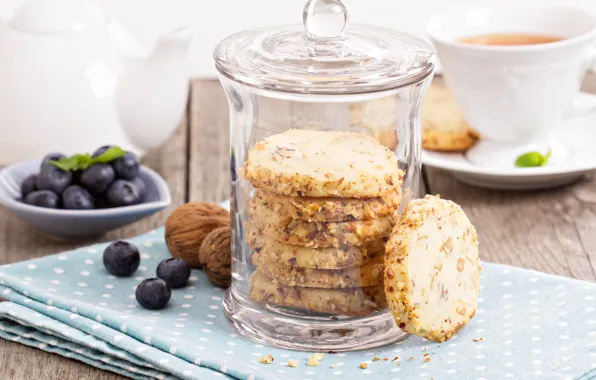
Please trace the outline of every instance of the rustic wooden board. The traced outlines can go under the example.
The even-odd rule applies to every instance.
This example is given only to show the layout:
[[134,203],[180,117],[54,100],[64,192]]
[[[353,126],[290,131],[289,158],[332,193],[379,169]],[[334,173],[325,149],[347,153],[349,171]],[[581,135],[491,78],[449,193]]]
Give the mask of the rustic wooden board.
[[[428,193],[438,193],[461,204],[476,226],[480,235],[482,256],[484,260],[521,266],[551,273],[596,281],[596,201],[596,185],[591,176],[577,185],[561,189],[536,193],[512,193],[481,190],[459,184],[442,171],[427,169],[425,174]],[[222,89],[217,81],[194,81],[187,118],[166,145],[146,157],[145,163],[158,171],[168,182],[174,200],[171,208],[137,224],[113,232],[94,241],[65,243],[49,239],[0,209],[0,263],[8,263],[46,255],[86,244],[132,236],[162,225],[167,214],[177,205],[189,200],[220,201],[229,198],[228,106]],[[111,380],[124,378],[77,362],[11,342],[0,340],[0,379],[28,380],[36,378],[68,380],[89,379]],[[596,76],[590,76],[585,83],[586,88],[596,90]]]
[[[55,240],[29,227],[0,207],[0,264],[10,263],[30,259],[71,249],[85,245],[122,238],[132,237],[162,225],[169,212],[184,202],[186,197],[187,169],[186,153],[188,130],[187,118],[185,117],[173,136],[161,148],[150,153],[143,160],[144,164],[149,166],[161,174],[167,182],[172,196],[172,204],[170,208],[132,225],[111,232],[99,238],[85,241],[67,242]],[[22,380],[39,379],[73,380],[84,379],[96,379],[101,380],[124,379],[124,377],[96,369],[85,364],[5,340],[0,340],[0,379]]]
[[194,201],[220,202],[229,198],[230,192],[229,169],[229,119],[228,104],[223,89],[217,79],[207,81],[193,81],[192,86],[190,108],[190,133],[189,156],[189,200]]

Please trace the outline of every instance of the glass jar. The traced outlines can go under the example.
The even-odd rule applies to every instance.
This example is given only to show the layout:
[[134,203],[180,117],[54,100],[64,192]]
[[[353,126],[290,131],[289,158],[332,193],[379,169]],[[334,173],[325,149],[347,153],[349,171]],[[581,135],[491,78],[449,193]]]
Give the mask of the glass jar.
[[233,281],[224,301],[225,312],[239,333],[258,342],[291,349],[330,351],[364,349],[391,343],[406,335],[397,328],[386,303],[383,285],[384,243],[409,198],[417,197],[420,178],[421,131],[420,118],[422,100],[433,74],[435,57],[430,47],[422,40],[390,29],[364,25],[347,25],[348,11],[340,0],[309,0],[303,11],[303,25],[263,29],[239,33],[222,40],[213,55],[230,105],[232,252]]

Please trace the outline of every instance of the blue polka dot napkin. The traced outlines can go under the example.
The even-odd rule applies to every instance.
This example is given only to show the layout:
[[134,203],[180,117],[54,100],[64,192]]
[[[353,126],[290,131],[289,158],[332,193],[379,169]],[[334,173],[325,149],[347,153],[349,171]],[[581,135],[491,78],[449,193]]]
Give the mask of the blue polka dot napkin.
[[[187,288],[174,290],[169,308],[158,311],[143,310],[135,301],[134,288],[144,278],[154,277],[157,264],[169,256],[163,237],[163,230],[159,229],[130,240],[141,249],[142,262],[136,274],[128,279],[108,275],[102,265],[102,253],[107,244],[101,244],[34,260],[0,267],[0,295],[8,301],[0,303],[0,337],[71,358],[136,379],[212,379],[216,378],[277,380],[354,379],[535,379],[586,380],[596,377],[596,344],[596,284],[548,275],[526,270],[493,264],[484,264],[482,279],[483,288],[476,317],[455,338],[442,344],[432,343],[417,337],[409,337],[400,343],[372,351],[326,354],[318,367],[306,367],[307,357],[312,353],[273,349],[242,338],[232,330],[222,312],[223,290],[212,287],[200,271],[194,271]],[[259,357],[272,354],[276,360],[270,365],[259,364]],[[289,359],[298,360],[297,369],[287,365]],[[366,369],[360,369],[360,363],[369,363]],[[374,357],[390,359],[373,361]]]

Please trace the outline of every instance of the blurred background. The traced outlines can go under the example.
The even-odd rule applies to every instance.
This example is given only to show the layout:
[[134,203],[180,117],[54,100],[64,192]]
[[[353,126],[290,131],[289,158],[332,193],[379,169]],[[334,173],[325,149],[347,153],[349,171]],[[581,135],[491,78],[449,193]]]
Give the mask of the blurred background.
[[[180,26],[189,26],[193,28],[194,39],[189,53],[191,73],[194,78],[212,77],[216,75],[211,56],[214,46],[225,36],[244,29],[269,25],[274,19],[276,24],[285,24],[293,22],[301,22],[301,12],[304,0],[152,0],[95,0],[105,11],[123,24],[148,47],[151,47],[160,33],[168,29]],[[350,11],[351,21],[375,24],[394,28],[424,37],[424,23],[432,13],[454,7],[493,4],[509,5],[513,8],[528,4],[577,6],[596,14],[596,0],[412,0],[408,1],[392,0],[344,0]],[[0,19],[8,18],[23,0],[0,0]]]

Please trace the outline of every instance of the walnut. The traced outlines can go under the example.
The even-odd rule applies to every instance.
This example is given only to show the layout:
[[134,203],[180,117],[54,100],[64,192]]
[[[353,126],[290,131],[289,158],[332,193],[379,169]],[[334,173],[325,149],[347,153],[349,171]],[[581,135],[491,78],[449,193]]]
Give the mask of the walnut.
[[206,236],[199,250],[200,261],[203,265],[204,271],[211,283],[217,287],[226,288],[230,286],[232,277],[231,264],[232,259],[231,248],[231,228],[227,226],[215,229]]
[[167,218],[165,226],[165,237],[167,246],[172,256],[178,258],[185,260],[192,268],[202,268],[199,256],[199,249],[206,236],[212,231],[217,228],[230,225],[230,219],[229,212],[218,205],[205,202],[193,202],[182,205],[178,208]]

